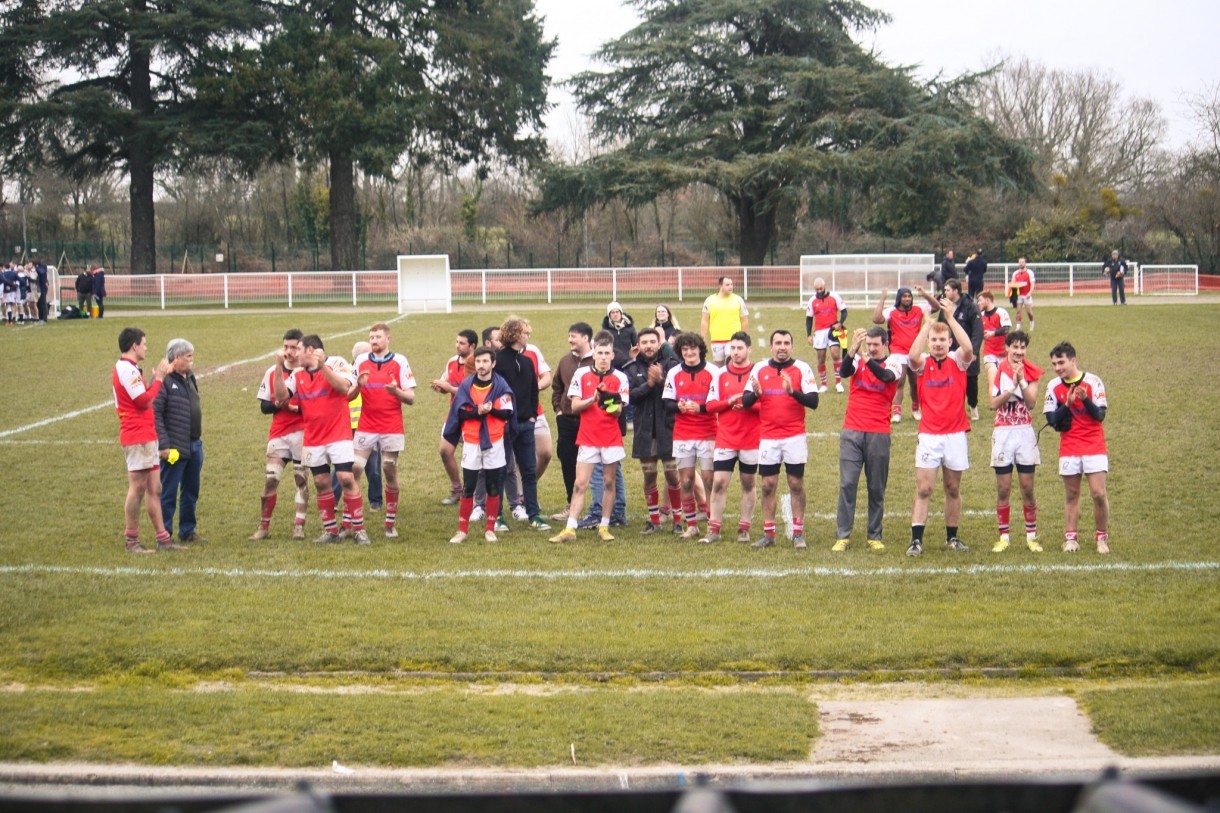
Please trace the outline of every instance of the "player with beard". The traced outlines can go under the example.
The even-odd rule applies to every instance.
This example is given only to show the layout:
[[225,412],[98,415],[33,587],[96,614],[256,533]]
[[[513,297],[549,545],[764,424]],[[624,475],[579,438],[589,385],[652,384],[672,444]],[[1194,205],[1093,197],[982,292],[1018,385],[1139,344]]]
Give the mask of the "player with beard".
[[658,485],[658,463],[663,467],[670,505],[675,517],[682,503],[677,466],[673,456],[673,432],[675,416],[666,411],[662,395],[667,375],[678,363],[676,359],[665,358],[661,352],[664,341],[659,328],[647,327],[638,332],[638,354],[623,370],[629,381],[630,399],[634,413],[634,429],[632,457],[640,461],[643,478],[643,488],[648,515],[641,535],[651,535],[661,530],[660,492]]
[[741,331],[734,334],[729,343],[726,363],[714,380],[708,396],[707,410],[717,416],[716,438],[713,459],[713,475],[707,535],[699,540],[703,545],[720,541],[728,487],[735,464],[740,464],[741,500],[737,539],[740,544],[751,542],[750,532],[757,494],[755,483],[759,460],[760,422],[757,406],[746,408],[743,397],[754,367],[750,359],[751,341],[748,333]]
[[996,413],[993,433],[991,463],[997,477],[997,517],[999,538],[992,552],[1001,552],[1008,548],[1010,539],[1010,498],[1013,466],[1017,471],[1024,512],[1027,548],[1032,552],[1041,552],[1042,548],[1037,541],[1037,508],[1034,490],[1035,467],[1041,463],[1036,434],[1032,426],[1032,411],[1037,400],[1038,381],[1043,371],[1026,359],[1029,336],[1021,331],[1014,331],[1005,338],[1006,357],[997,365],[988,367],[990,406]]
[[778,479],[781,465],[786,469],[793,520],[793,544],[796,549],[805,549],[804,522],[805,503],[804,471],[808,456],[805,411],[818,407],[818,384],[809,365],[793,356],[793,342],[791,332],[777,329],[770,336],[771,359],[756,363],[742,399],[746,409],[758,404],[760,419],[759,473],[762,478],[763,534],[753,547],[764,548],[775,545],[775,519]]
[[264,488],[261,499],[260,527],[249,537],[253,541],[265,540],[270,536],[270,526],[278,495],[278,489],[286,468],[291,464],[295,486],[294,499],[295,512],[292,539],[304,539],[306,515],[308,504],[308,470],[303,463],[303,424],[299,402],[292,400],[280,407],[276,405],[274,376],[290,377],[300,365],[302,331],[290,328],[282,337],[283,369],[277,364],[268,368],[261,380],[257,395],[262,413],[272,416],[268,437]]
[[806,320],[807,342],[815,349],[817,358],[817,369],[820,383],[819,392],[827,392],[827,371],[826,360],[828,347],[834,368],[836,392],[842,393],[844,390],[839,373],[839,366],[841,362],[841,346],[837,339],[832,339],[832,334],[842,327],[846,317],[847,309],[841,297],[836,293],[828,290],[824,279],[819,277],[814,282],[814,293],[807,306]]
[[414,405],[416,381],[407,358],[389,350],[391,333],[387,324],[380,322],[370,326],[369,338],[370,353],[357,359],[356,374],[368,376],[361,390],[362,405],[354,440],[356,458],[353,467],[353,477],[358,483],[370,458],[376,450],[380,452],[385,498],[384,534],[388,538],[397,538],[396,520],[399,496],[398,465],[399,454],[405,449],[405,438],[402,405]]
[[895,393],[890,422],[897,423],[901,421],[903,394],[902,377],[906,377],[911,395],[911,409],[913,418],[918,421],[921,417],[917,386],[917,376],[909,369],[908,356],[911,345],[919,332],[925,317],[932,309],[924,300],[923,288],[918,288],[920,300],[916,300],[910,288],[902,287],[897,290],[893,306],[885,307],[888,289],[883,288],[873,315],[873,323],[886,327],[889,332],[889,358],[901,365],[904,371],[899,377],[900,384]]

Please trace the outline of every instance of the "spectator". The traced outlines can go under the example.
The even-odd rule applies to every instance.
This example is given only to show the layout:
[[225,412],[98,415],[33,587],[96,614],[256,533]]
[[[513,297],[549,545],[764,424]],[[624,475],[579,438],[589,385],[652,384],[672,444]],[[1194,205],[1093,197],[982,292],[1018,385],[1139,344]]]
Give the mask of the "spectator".
[[77,302],[80,312],[86,317],[91,316],[93,296],[93,285],[90,273],[87,269],[81,271],[75,279],[74,288],[77,294]]
[[207,542],[197,533],[196,507],[199,497],[204,451],[201,435],[202,415],[197,382],[193,370],[193,345],[185,339],[175,338],[168,343],[166,356],[171,368],[154,400],[153,408],[158,439],[159,454],[162,464],[160,472],[162,516],[166,531],[172,535],[174,515],[179,512],[179,539],[182,543]]
[[622,307],[618,302],[611,302],[607,307],[607,313],[602,322],[602,329],[610,332],[614,340],[614,368],[618,370],[624,369],[626,365],[635,355],[638,343],[638,335],[631,317],[623,312]]
[[975,299],[985,288],[985,276],[988,268],[983,249],[979,248],[966,262],[965,269],[968,285],[968,298]]
[[93,297],[98,310],[98,318],[104,318],[104,300],[107,295],[105,285],[105,270],[101,265],[94,270],[91,283]]
[[1121,258],[1118,250],[1113,250],[1110,259],[1104,264],[1103,269],[1105,273],[1110,279],[1112,301],[1112,305],[1126,304],[1125,293],[1125,279],[1128,269],[1125,259]]

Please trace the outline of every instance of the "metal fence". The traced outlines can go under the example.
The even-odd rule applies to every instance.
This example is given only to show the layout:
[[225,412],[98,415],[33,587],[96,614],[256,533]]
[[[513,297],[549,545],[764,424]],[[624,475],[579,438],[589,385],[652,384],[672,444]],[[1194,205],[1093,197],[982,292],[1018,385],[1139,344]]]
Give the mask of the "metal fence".
[[[698,303],[717,289],[720,276],[733,278],[735,291],[748,300],[787,300],[797,305],[802,299],[800,266],[753,266],[743,267],[484,269],[450,271],[452,299],[455,304],[540,303],[580,302],[593,300],[659,303]],[[223,274],[107,275],[107,306],[159,309],[200,306],[222,307],[263,306],[295,307],[319,305],[386,306],[396,308],[399,300],[399,274],[394,270],[347,272],[253,273]],[[1031,264],[1037,279],[1037,296],[1108,295],[1110,284],[1099,263]],[[903,272],[902,278],[873,273],[864,282],[857,271],[827,274],[828,287],[837,291],[853,306],[874,306],[883,286],[893,292],[899,285],[925,284],[926,273]],[[1198,266],[1133,266],[1129,294],[1198,294],[1199,288]],[[1002,294],[1015,264],[991,264],[986,279],[987,286]],[[58,285],[60,303],[75,303],[74,276],[61,275]]]

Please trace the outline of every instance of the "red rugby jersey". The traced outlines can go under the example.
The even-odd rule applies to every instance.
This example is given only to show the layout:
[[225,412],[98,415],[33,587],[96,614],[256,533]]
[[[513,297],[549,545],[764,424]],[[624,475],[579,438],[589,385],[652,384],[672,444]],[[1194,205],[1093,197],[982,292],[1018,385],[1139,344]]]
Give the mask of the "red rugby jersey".
[[883,316],[890,334],[890,352],[905,355],[909,353],[910,348],[920,329],[925,315],[930,312],[930,306],[925,302],[915,302],[911,309],[904,311],[894,307],[888,307],[883,312]]
[[817,384],[812,368],[800,359],[793,359],[779,367],[773,360],[758,362],[754,367],[748,389],[758,395],[757,403],[760,415],[760,438],[771,440],[783,439],[806,434],[805,415],[807,408],[784,390],[781,377],[788,378],[794,390],[806,393],[817,392]]
[[152,404],[161,387],[161,382],[155,380],[150,388],[146,385],[142,372],[133,361],[122,356],[116,363],[112,373],[112,389],[114,394],[115,406],[120,422],[120,443],[125,446],[158,441]]
[[[579,427],[577,441],[578,446],[605,447],[621,445],[623,440],[619,427],[619,412],[609,413],[601,404],[596,402],[579,413]],[[598,391],[618,392],[623,406],[629,402],[629,383],[625,373],[612,369],[605,373],[598,373],[593,366],[584,366],[576,371],[567,392],[568,398],[589,399]]]
[[415,389],[416,381],[407,359],[403,356],[390,352],[385,358],[375,359],[370,355],[361,355],[355,371],[357,377],[367,372],[369,376],[361,389],[362,406],[358,426],[359,431],[380,434],[403,434],[402,401],[385,389],[389,384],[402,389]]
[[[1024,398],[1019,394],[1014,394],[995,411],[994,427],[1032,425],[1032,416],[1025,404]],[[991,387],[991,394],[995,396],[1002,392],[1011,390],[1014,381],[1013,370],[1006,357],[998,366],[995,386]],[[1043,371],[1027,361],[1024,365],[1023,377],[1026,383],[1036,383],[1040,378]]]
[[[1071,408],[1072,424],[1068,431],[1060,433],[1060,457],[1066,457],[1108,454],[1103,425],[1089,415],[1082,402],[1078,399]],[[1093,401],[1098,407],[1107,407],[1107,398],[1105,388],[1100,378],[1091,373],[1084,372],[1076,382],[1068,383],[1058,376],[1048,384],[1044,404],[1044,413],[1053,412],[1060,405],[1066,403],[1069,391],[1074,386]]]
[[877,378],[867,364],[867,356],[858,355],[855,359],[855,371],[849,380],[848,399],[842,428],[855,431],[890,434],[891,408],[894,394],[903,381],[903,369],[900,363],[888,357],[882,362],[884,367],[894,373],[895,381],[884,382]]
[[814,319],[813,330],[816,331],[830,328],[839,318],[839,314],[845,307],[843,300],[836,292],[831,291],[821,298],[814,294],[809,301],[806,315]]
[[722,368],[714,380],[708,395],[707,410],[716,415],[717,422],[715,446],[722,449],[753,450],[758,448],[760,436],[760,420],[757,403],[748,409],[738,405],[731,408],[726,404],[729,398],[745,392],[754,365],[738,368],[730,364]]
[[[1012,323],[1008,313],[1002,308],[998,307],[989,312],[985,311],[981,312],[982,325],[984,332],[989,331],[995,332],[1003,328],[1010,328]],[[1003,358],[1006,353],[1006,335],[995,335],[984,339],[983,355]]]
[[[283,408],[273,414],[269,430],[269,439],[279,438],[303,429],[303,420],[300,413]],[[265,373],[260,383],[257,395],[259,399],[275,404],[274,377],[278,370],[278,365],[272,365]],[[286,383],[292,376],[293,371],[288,370],[283,373],[283,377]]]
[[[680,364],[669,371],[666,377],[662,393],[662,399],[674,401],[690,400],[706,407],[713,382],[719,375],[720,370],[717,366],[705,362],[693,369]],[[673,435],[673,440],[710,440],[716,437],[716,416],[705,411],[698,413],[686,413],[680,412],[676,413]]]
[[[346,394],[340,392],[331,387],[321,369],[311,370],[299,368],[286,381],[289,391],[294,393],[299,402],[302,412],[305,446],[320,446],[340,441],[352,439],[351,418]],[[354,378],[348,373],[348,377],[354,384]]]
[[918,390],[922,413],[918,431],[924,434],[944,435],[971,430],[965,406],[968,364],[962,362],[958,350],[953,350],[940,362],[928,353],[923,356],[922,368],[915,371],[918,377]]

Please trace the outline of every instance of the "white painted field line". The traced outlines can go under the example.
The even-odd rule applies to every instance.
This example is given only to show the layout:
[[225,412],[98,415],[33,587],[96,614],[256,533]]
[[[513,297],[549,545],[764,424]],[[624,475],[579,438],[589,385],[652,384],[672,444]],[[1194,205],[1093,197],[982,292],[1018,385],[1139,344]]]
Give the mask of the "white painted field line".
[[[34,429],[72,419],[104,408],[113,408],[114,404],[113,400],[108,400],[101,403],[22,426],[7,430],[0,431],[0,439],[23,433]],[[276,350],[261,355],[225,364],[198,375],[197,378],[201,379],[226,372],[236,367],[268,360],[274,357]],[[367,332],[369,328],[365,327],[325,337],[324,341]],[[386,323],[391,324],[405,318],[407,315],[400,315]]]
[[596,570],[559,570],[467,569],[428,571],[297,569],[186,567],[177,566],[161,569],[129,566],[95,567],[30,564],[0,566],[0,575],[75,575],[109,577],[216,577],[232,579],[297,579],[434,581],[473,579],[540,580],[545,581],[615,579],[647,580],[774,579],[809,577],[842,577],[851,578],[986,575],[997,574],[1189,571],[1202,572],[1220,570],[1220,561],[1141,563],[1109,562],[1038,564],[984,564],[930,567],[925,566],[864,568],[843,567],[715,568],[687,570],[636,568]]

